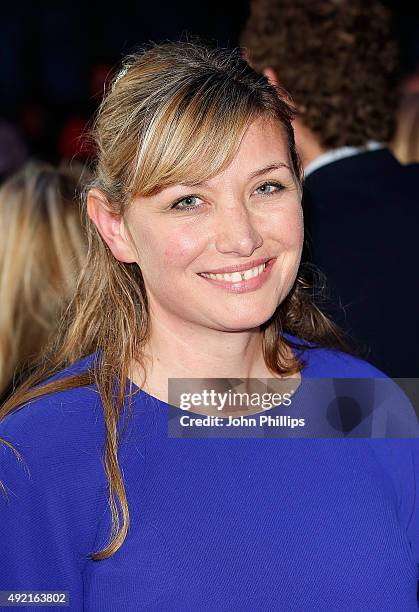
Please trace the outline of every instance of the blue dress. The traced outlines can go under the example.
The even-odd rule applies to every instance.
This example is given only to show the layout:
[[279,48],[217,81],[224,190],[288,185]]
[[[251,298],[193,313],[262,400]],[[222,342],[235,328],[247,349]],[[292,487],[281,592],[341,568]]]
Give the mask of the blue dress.
[[[105,434],[100,398],[95,388],[89,387],[59,392],[40,398],[0,422],[0,436],[14,443],[25,458],[27,468],[17,461],[9,447],[0,447],[0,475],[9,496],[0,495],[0,590],[69,592],[70,609],[100,612],[171,612],[258,611],[417,612],[417,574],[419,551],[418,439],[243,437],[169,437],[168,432],[168,405],[140,390],[135,396],[134,413],[118,453],[130,509],[130,529],[123,545],[111,558],[94,562],[87,556],[107,544],[111,522],[107,499],[107,481],[101,457]],[[363,361],[325,349],[306,350],[302,380],[318,377],[383,378],[383,374]],[[85,369],[92,356],[78,362],[62,375]]]

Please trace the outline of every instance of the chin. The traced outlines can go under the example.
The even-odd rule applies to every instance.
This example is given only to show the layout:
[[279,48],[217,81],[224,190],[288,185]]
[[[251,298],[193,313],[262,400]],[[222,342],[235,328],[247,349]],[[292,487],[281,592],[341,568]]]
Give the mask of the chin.
[[271,318],[275,311],[275,307],[274,309],[265,310],[258,312],[236,313],[228,317],[224,316],[220,316],[219,323],[221,328],[230,331],[243,331],[257,328],[259,327]]

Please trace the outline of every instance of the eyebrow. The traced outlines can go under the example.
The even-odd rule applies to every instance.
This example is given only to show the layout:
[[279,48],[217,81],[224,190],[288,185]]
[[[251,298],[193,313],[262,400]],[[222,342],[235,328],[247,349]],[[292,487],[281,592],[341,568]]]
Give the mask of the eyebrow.
[[273,170],[277,170],[282,168],[286,168],[290,171],[290,167],[286,164],[282,162],[275,162],[261,169],[255,171],[249,175],[249,179],[257,178],[258,177],[268,172]]
[[[264,167],[253,172],[248,176],[248,181],[263,175],[273,170],[277,170],[285,168],[291,171],[291,167],[283,162],[274,162]],[[190,184],[191,187],[204,187],[208,185],[208,181],[204,181],[196,183]],[[183,185],[187,186],[186,184]]]

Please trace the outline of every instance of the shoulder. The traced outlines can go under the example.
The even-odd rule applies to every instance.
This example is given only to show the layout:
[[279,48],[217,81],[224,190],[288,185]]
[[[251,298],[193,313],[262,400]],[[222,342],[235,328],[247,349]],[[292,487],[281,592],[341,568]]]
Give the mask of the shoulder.
[[[35,496],[47,495],[47,491],[54,489],[59,499],[69,498],[73,495],[88,492],[94,495],[105,482],[102,458],[105,435],[103,412],[99,394],[95,388],[91,386],[50,393],[33,400],[9,414],[0,421],[0,476],[6,488],[6,492],[25,491],[25,496],[30,489]],[[70,376],[83,364],[79,363],[63,371],[55,377]],[[19,461],[15,450],[20,454]]]
[[[22,576],[31,576],[47,581],[49,576],[57,577],[58,583],[82,568],[93,548],[99,520],[107,503],[107,479],[103,461],[103,449],[105,438],[103,412],[98,391],[92,386],[50,393],[35,399],[6,416],[0,423],[0,520],[0,536],[6,547],[6,557],[22,564]],[[69,376],[84,369],[87,363],[83,360],[57,374],[54,378]],[[8,575],[12,584],[18,584],[16,572],[11,568]],[[33,564],[31,559],[37,559],[37,564]]]
[[304,342],[302,339],[286,334],[290,340],[301,348],[296,349],[297,353],[301,356],[305,364],[302,373],[305,377],[338,378],[387,378],[386,374],[371,364],[364,360],[341,351],[325,348],[309,343]]
[[325,388],[329,389],[331,402],[327,407],[341,419],[346,410],[354,411],[362,418],[360,422],[368,426],[368,438],[414,439],[415,444],[419,439],[419,422],[415,407],[415,390],[407,380],[394,380],[369,363],[340,351],[321,348],[306,348],[301,355],[305,365],[301,371],[302,377],[309,384],[311,389],[319,392]]
[[[322,197],[327,197],[330,190],[353,198],[355,193],[360,197],[365,193],[365,197],[379,194],[385,204],[389,198],[392,203],[396,197],[404,196],[409,203],[412,199],[416,205],[417,182],[419,177],[419,164],[401,164],[388,148],[384,147],[380,149],[361,153],[333,161],[321,166],[307,176],[305,180],[305,191],[312,195],[317,193],[317,189],[323,189]],[[379,177],[381,181],[375,181],[372,188],[371,179]],[[417,205],[411,208],[417,212]],[[326,182],[328,190],[325,192]],[[388,195],[385,190],[389,190]]]
[[398,163],[388,148],[384,147],[377,150],[369,151],[360,151],[355,154],[334,158],[335,149],[327,151],[324,156],[325,160],[323,164],[319,163],[318,167],[306,177],[305,184],[308,187],[316,186],[317,183],[322,184],[327,180],[332,180],[333,187],[339,187],[339,180],[350,180],[352,174],[352,179],[355,172],[357,181],[365,179],[371,174],[376,173],[384,168],[388,170],[389,166],[393,171],[398,169]]
[[368,362],[343,352],[324,348],[312,348],[305,351],[304,356],[306,360],[306,375],[320,377],[341,378],[387,378],[386,374]]
[[[47,451],[55,450],[58,454],[66,454],[67,446],[83,448],[92,443],[93,439],[103,434],[102,411],[100,397],[95,386],[88,386],[53,392],[31,400],[8,415],[0,421],[0,437],[10,438],[24,445],[27,450],[33,447]],[[68,377],[86,370],[93,363],[90,356],[79,361],[57,374],[46,382]]]

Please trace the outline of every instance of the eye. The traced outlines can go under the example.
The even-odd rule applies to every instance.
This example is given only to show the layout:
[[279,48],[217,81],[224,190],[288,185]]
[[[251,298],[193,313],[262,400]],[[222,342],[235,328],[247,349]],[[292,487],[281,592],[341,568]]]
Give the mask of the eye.
[[261,185],[254,191],[258,193],[258,195],[268,196],[281,191],[285,188],[282,184],[275,182],[266,182]]
[[199,208],[198,201],[201,199],[197,197],[199,196],[189,195],[174,203],[171,207],[171,209],[180,211],[185,210],[190,210],[194,209]]

